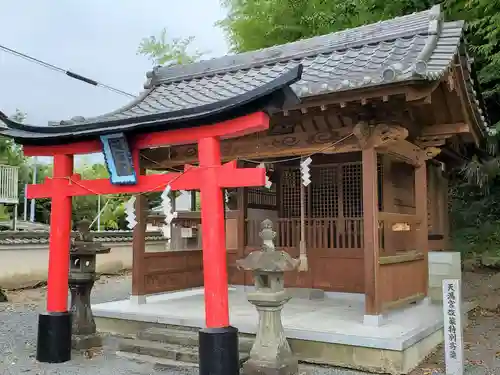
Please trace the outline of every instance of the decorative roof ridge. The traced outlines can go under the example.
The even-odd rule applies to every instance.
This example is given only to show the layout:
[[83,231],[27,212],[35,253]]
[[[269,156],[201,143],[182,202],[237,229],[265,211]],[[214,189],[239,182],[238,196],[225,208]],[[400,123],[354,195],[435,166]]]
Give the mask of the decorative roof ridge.
[[428,37],[427,41],[422,50],[417,57],[415,64],[410,68],[410,72],[412,76],[416,76],[425,77],[427,72],[427,63],[434,51],[437,45],[441,32],[444,20],[444,15],[441,9],[441,5],[437,4],[432,7],[429,12],[429,20]]
[[[149,89],[161,84],[166,84],[239,71],[283,63],[334,52],[358,48],[366,45],[385,42],[397,39],[412,37],[416,35],[425,35],[434,31],[432,26],[435,20],[442,18],[440,5],[436,5],[427,10],[406,15],[353,28],[299,40],[281,45],[277,45],[253,51],[218,57],[186,65],[157,66],[146,74],[147,80],[144,87]],[[367,36],[361,39],[341,41],[328,45],[328,41],[335,35],[340,36],[349,31],[368,29],[377,25],[395,23],[404,20],[410,20],[418,16],[428,16],[430,25],[425,28],[416,24],[407,30],[384,33],[380,36],[372,37]],[[308,43],[312,45],[308,48],[299,49],[296,51],[283,51],[283,46],[293,50],[293,47]],[[211,66],[218,62],[220,66]]]

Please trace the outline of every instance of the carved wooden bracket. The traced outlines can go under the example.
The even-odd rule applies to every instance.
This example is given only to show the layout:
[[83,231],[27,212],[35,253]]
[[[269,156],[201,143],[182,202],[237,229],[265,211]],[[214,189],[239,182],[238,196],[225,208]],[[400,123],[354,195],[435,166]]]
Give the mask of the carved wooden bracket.
[[428,147],[423,149],[416,145],[406,140],[402,140],[397,142],[390,144],[380,150],[382,152],[390,155],[400,160],[417,167],[421,165],[426,161],[431,159],[437,156],[441,151],[441,149],[436,147]]
[[396,125],[383,124],[371,125],[366,122],[362,121],[356,124],[353,129],[353,133],[358,140],[361,149],[374,147],[376,148],[383,147],[407,138],[408,136],[408,130],[402,126]]

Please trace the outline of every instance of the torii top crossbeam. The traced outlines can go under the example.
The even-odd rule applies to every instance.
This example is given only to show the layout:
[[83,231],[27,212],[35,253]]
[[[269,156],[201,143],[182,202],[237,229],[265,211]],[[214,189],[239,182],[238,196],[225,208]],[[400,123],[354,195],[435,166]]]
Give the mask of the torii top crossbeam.
[[[71,326],[67,305],[68,275],[71,220],[71,197],[82,195],[128,193],[133,194],[164,190],[168,184],[174,190],[201,190],[201,207],[206,323],[208,328],[217,330],[229,327],[227,276],[223,203],[221,189],[248,186],[263,186],[265,182],[265,170],[261,168],[238,169],[235,161],[221,165],[220,140],[266,130],[269,126],[269,113],[297,103],[298,99],[289,86],[300,79],[303,66],[297,65],[279,70],[270,81],[253,80],[227,91],[225,95],[185,91],[166,103],[158,91],[165,90],[165,85],[152,87],[130,104],[114,112],[90,119],[79,117],[48,127],[21,124],[11,120],[0,112],[0,119],[6,126],[0,130],[1,135],[12,138],[22,146],[25,156],[54,156],[53,176],[40,185],[28,185],[27,198],[51,198],[47,314],[40,315],[39,326],[38,359],[43,361],[59,350],[63,353],[68,345],[53,333]],[[141,148],[197,143],[199,167],[186,166],[183,173],[143,175],[139,164]],[[111,179],[83,180],[73,172],[73,155],[103,152]],[[43,351],[43,347],[60,348],[49,353]]]

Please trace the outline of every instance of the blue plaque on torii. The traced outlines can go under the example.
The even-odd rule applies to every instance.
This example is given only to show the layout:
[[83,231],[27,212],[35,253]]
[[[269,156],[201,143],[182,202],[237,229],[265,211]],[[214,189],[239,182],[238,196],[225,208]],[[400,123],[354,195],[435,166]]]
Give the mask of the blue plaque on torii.
[[124,133],[113,134],[100,136],[101,141],[103,145],[103,152],[106,165],[110,175],[110,180],[113,185],[131,185],[137,183],[137,176],[134,168],[133,161],[129,146],[128,141]]

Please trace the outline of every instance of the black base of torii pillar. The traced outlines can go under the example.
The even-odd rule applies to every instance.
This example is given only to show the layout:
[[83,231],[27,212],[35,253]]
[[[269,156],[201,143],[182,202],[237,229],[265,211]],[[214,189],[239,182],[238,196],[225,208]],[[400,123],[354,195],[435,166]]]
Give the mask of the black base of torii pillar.
[[61,363],[69,361],[71,357],[72,321],[70,312],[53,312],[39,314],[37,346],[36,359],[41,362],[48,363]]
[[235,327],[230,326],[219,328],[204,328],[199,331],[199,375],[213,375],[218,374],[239,375],[240,369],[238,331]]

